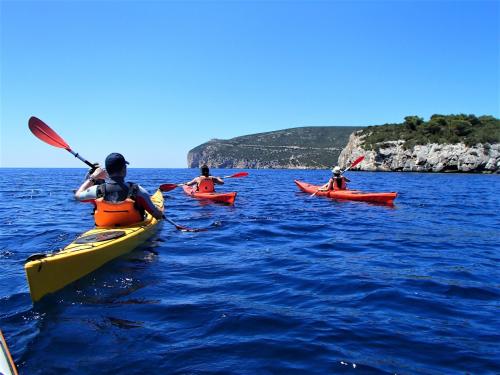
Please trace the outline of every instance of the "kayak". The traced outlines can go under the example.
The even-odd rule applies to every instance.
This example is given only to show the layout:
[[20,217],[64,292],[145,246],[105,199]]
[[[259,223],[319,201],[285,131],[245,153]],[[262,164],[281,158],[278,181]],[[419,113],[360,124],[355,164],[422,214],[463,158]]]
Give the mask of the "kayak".
[[[32,300],[36,302],[46,295],[57,291],[97,269],[112,260],[131,251],[148,240],[158,229],[159,221],[147,213],[144,221],[126,227],[104,228],[95,228],[85,232],[64,248],[54,253],[46,254],[34,254],[28,258],[25,264],[25,268]],[[159,209],[163,210],[163,197],[161,191],[157,190],[151,197],[152,201]]]
[[316,196],[326,196],[330,198],[336,199],[349,200],[362,201],[385,204],[393,204],[394,199],[398,196],[396,192],[364,192],[356,190],[318,191],[320,186],[307,183],[297,180],[295,180],[296,185],[303,191],[310,194],[317,193]]
[[235,199],[237,194],[236,192],[222,193],[218,193],[214,192],[210,193],[197,192],[195,188],[189,186],[183,185],[183,189],[186,194],[198,199],[205,199],[217,202],[225,203],[230,204],[234,204]]
[[18,375],[17,369],[13,361],[5,340],[1,331],[0,332],[0,374],[7,375]]

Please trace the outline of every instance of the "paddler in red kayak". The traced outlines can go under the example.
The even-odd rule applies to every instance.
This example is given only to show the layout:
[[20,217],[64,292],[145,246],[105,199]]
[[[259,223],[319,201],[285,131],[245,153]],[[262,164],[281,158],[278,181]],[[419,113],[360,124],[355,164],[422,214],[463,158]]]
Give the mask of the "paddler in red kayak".
[[198,192],[208,193],[215,192],[215,184],[221,185],[225,184],[224,183],[223,179],[219,177],[211,176],[210,175],[209,169],[207,165],[203,165],[200,169],[201,175],[188,182],[180,185],[184,185],[191,186],[196,185]]
[[342,175],[342,171],[340,167],[339,166],[335,166],[332,170],[332,176],[329,180],[327,184],[323,185],[319,190],[322,191],[330,191],[347,190],[347,182],[350,182],[350,180]]
[[[138,184],[125,181],[128,163],[122,155],[118,153],[113,153],[108,155],[105,161],[106,170],[98,167],[79,188],[75,193],[75,198],[80,201],[94,202],[95,206],[94,217],[96,226],[101,227],[119,227],[134,224],[143,220],[145,211],[149,212],[155,219],[161,219],[163,214],[153,203],[148,192]],[[102,179],[106,179],[104,183],[100,183]]]

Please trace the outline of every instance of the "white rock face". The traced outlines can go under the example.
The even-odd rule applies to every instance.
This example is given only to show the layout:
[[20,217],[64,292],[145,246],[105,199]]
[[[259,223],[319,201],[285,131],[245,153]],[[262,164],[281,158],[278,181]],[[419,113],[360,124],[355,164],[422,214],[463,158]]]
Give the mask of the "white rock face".
[[424,145],[417,145],[412,149],[403,149],[404,140],[384,142],[377,144],[376,150],[365,150],[362,145],[364,136],[360,136],[360,132],[355,132],[350,137],[348,143],[339,156],[338,164],[344,168],[351,164],[358,157],[364,154],[365,158],[355,169],[370,171],[397,171],[420,172],[446,172],[450,171],[461,172],[475,172],[500,173],[500,144],[478,144],[471,147],[462,143],[456,144],[437,144],[431,143]]

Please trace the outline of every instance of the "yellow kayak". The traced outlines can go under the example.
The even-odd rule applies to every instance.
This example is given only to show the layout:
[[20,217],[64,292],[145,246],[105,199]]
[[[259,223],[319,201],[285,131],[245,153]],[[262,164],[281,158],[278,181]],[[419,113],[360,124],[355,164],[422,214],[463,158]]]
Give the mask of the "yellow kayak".
[[[112,228],[95,228],[84,233],[63,249],[51,254],[35,254],[28,258],[25,264],[25,268],[32,300],[36,302],[46,295],[57,291],[97,269],[112,260],[131,251],[148,240],[156,231],[159,221],[147,213],[145,220],[139,223],[126,227]],[[157,190],[151,197],[154,204],[162,210],[164,201],[161,191]]]
[[10,353],[5,340],[1,331],[0,332],[0,374],[7,375],[18,375],[17,370]]

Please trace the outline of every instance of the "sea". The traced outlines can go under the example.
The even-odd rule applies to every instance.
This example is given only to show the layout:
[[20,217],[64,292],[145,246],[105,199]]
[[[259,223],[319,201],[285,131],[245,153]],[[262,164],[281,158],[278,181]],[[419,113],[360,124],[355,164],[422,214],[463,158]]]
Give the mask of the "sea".
[[[184,194],[181,188],[165,193],[166,213],[173,222],[193,228],[209,228],[199,233],[180,232],[166,221],[149,242],[33,305],[22,265],[30,254],[56,251],[93,226],[91,204],[75,202],[73,192],[83,181],[85,169],[4,169],[0,170],[0,325],[20,374],[499,374],[500,370],[500,175],[348,172],[351,189],[382,192],[398,191],[394,206],[328,199],[300,192],[294,183],[294,178],[319,185],[328,181],[329,170],[248,170],[248,177],[228,179],[217,191],[238,191],[234,206],[199,201]],[[128,178],[152,192],[161,184],[186,182],[197,175],[197,169],[130,169]],[[213,175],[228,176],[241,170],[212,170]]]

